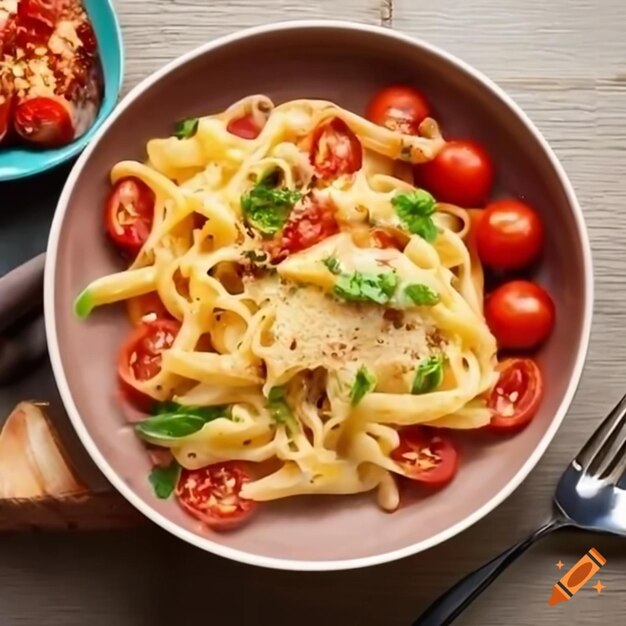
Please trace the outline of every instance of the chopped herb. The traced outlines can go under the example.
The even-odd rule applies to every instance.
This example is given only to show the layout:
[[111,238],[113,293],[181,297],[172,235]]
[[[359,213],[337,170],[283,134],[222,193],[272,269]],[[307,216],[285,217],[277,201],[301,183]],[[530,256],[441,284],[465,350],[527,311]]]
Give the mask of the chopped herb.
[[161,499],[166,499],[170,497],[174,490],[180,474],[181,467],[174,459],[168,467],[155,467],[151,472],[149,476],[149,480],[154,490],[156,496]]
[[175,129],[175,136],[180,139],[189,138],[195,135],[197,131],[199,122],[198,118],[187,118],[177,122]]
[[404,293],[414,304],[422,306],[432,306],[440,302],[440,295],[428,286],[424,284],[411,284],[404,288]]
[[227,407],[221,406],[204,407],[186,406],[169,402],[158,405],[152,417],[146,419],[136,424],[135,429],[138,436],[149,441],[160,441],[181,438],[192,434],[202,429],[205,424],[220,417],[226,417]]
[[278,424],[284,425],[290,435],[298,430],[296,419],[291,409],[285,399],[284,387],[280,386],[274,386],[270,391],[268,395],[267,407],[272,418]]
[[74,309],[75,313],[78,317],[83,319],[89,316],[91,312],[96,305],[94,301],[93,294],[89,288],[87,288],[79,295],[75,301],[74,305]]
[[361,366],[357,372],[350,396],[352,406],[358,404],[367,393],[374,389],[377,381],[375,375],[368,370],[365,366]]
[[437,388],[441,383],[443,379],[443,369],[444,359],[443,355],[434,355],[424,360],[418,365],[412,387],[411,393],[416,395],[430,392]]
[[248,250],[243,253],[243,256],[249,260],[253,265],[260,266],[265,266],[268,260],[268,254],[262,251]]
[[241,208],[248,223],[257,230],[266,235],[272,235],[279,231],[288,219],[294,205],[301,197],[300,193],[285,187],[278,187],[279,182],[275,171],[262,179],[246,193],[241,198]]
[[395,291],[398,283],[398,279],[395,272],[389,272],[378,274],[370,274],[362,273],[357,271],[351,274],[340,274],[337,279],[334,289],[335,294],[349,301],[372,302],[380,304],[388,304]]
[[400,156],[401,160],[403,160],[410,161],[412,156],[412,149],[410,144],[408,144],[402,143],[400,151]]
[[331,273],[337,275],[341,273],[340,264],[337,258],[331,257],[327,257],[322,261]]
[[418,189],[410,193],[399,194],[392,198],[392,204],[402,224],[407,230],[413,234],[417,234],[427,241],[432,243],[437,238],[438,230],[431,216],[435,211],[436,202],[433,196],[425,190]]

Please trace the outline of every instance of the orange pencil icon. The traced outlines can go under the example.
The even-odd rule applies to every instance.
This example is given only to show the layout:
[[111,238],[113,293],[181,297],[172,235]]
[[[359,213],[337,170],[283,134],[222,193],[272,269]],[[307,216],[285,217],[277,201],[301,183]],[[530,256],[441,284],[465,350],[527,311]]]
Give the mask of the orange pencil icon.
[[549,601],[549,605],[552,606],[564,601],[567,601],[584,586],[587,581],[606,563],[606,559],[593,547],[554,585],[552,594]]

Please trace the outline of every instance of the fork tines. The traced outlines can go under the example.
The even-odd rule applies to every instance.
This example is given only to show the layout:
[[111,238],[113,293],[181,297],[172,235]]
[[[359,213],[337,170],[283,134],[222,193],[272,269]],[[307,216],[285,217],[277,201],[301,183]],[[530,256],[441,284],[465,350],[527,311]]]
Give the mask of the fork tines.
[[582,448],[573,462],[580,467],[584,473],[599,479],[608,479],[614,483],[618,482],[626,470],[626,417],[626,394],[600,425]]

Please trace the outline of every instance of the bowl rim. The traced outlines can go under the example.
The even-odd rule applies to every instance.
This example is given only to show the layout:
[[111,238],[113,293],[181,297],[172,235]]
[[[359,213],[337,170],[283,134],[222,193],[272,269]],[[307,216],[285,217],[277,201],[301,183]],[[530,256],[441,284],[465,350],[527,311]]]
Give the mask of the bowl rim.
[[[52,368],[62,400],[80,440],[98,467],[119,492],[144,515],[175,536],[195,546],[224,557],[247,564],[276,569],[300,571],[327,571],[353,569],[385,563],[416,554],[447,540],[474,524],[502,503],[524,480],[542,457],[558,430],[572,401],[580,380],[589,344],[594,297],[591,248],[581,209],[572,186],[562,166],[543,136],[517,104],[496,84],[470,65],[438,47],[406,34],[380,26],[337,20],[312,19],[280,22],[243,29],[215,39],[173,60],[143,80],[126,95],[112,114],[99,129],[74,166],[62,191],[51,227],[45,271],[44,298],[46,332]],[[105,457],[98,449],[81,418],[68,385],[61,359],[56,327],[55,308],[55,281],[59,240],[73,187],[87,161],[111,125],[138,96],[169,73],[202,55],[246,38],[285,30],[328,29],[355,30],[387,38],[425,50],[469,74],[509,107],[515,113],[542,148],[558,177],[572,211],[582,251],[586,300],[584,304],[582,329],[572,375],[560,404],[546,432],[532,453],[508,484],[472,514],[445,530],[425,540],[395,550],[357,558],[333,560],[297,560],[259,555],[226,546],[182,528],[155,510],[132,490],[112,468]]]
[[[123,36],[119,17],[112,0],[105,0],[104,8],[109,12],[115,35],[115,45],[119,52],[119,61],[116,68],[118,77],[117,81],[112,82],[107,77],[106,72],[103,78],[105,89],[111,89],[112,93],[108,110],[105,110],[105,101],[104,97],[95,120],[90,128],[82,135],[67,145],[57,149],[57,155],[26,170],[13,174],[0,175],[0,183],[29,178],[47,172],[60,166],[72,159],[97,138],[97,132],[107,120],[116,111],[116,104],[123,85],[125,65],[125,52]],[[90,11],[85,7],[90,21],[92,18]],[[45,154],[45,149],[35,154]]]

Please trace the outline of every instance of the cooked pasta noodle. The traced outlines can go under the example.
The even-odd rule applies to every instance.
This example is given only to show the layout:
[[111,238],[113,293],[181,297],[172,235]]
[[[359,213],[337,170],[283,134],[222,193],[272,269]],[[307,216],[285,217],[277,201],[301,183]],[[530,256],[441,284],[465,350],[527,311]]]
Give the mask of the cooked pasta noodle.
[[[229,410],[186,436],[147,440],[168,448],[181,466],[192,469],[223,461],[241,460],[259,464],[259,477],[243,485],[241,496],[261,502],[301,494],[350,494],[377,489],[381,508],[393,511],[400,501],[394,477],[407,472],[393,457],[402,427],[418,424],[458,429],[482,428],[491,419],[484,398],[496,381],[496,343],[482,316],[482,271],[476,255],[467,242],[470,220],[467,210],[439,203],[431,215],[415,213],[432,231],[411,228],[397,198],[416,203],[423,198],[408,180],[406,165],[432,160],[444,143],[434,120],[425,119],[418,135],[406,135],[377,125],[328,101],[296,100],[275,106],[266,96],[250,96],[218,114],[200,118],[189,136],[149,140],[146,163],[125,160],[112,167],[112,183],[131,177],[141,180],[154,194],[154,213],[149,234],[129,269],[92,282],[79,300],[84,310],[154,292],[181,329],[160,356],[160,368],[152,377],[131,379],[134,389],[158,402],[172,401],[185,406],[228,406]],[[309,155],[316,141],[315,129],[328,123],[343,124],[362,147],[360,168],[330,179],[322,177]],[[310,206],[330,208],[334,227],[311,245],[291,246],[285,237],[291,222],[302,227],[298,236],[304,240],[319,227],[305,216]],[[253,215],[243,200],[261,186],[274,191],[272,208],[286,210],[278,229]],[[256,138],[246,139],[228,131],[228,124],[246,114],[262,129]],[[439,378],[430,388],[418,385],[426,363],[439,367]],[[376,245],[374,231],[381,231],[394,245]]]

